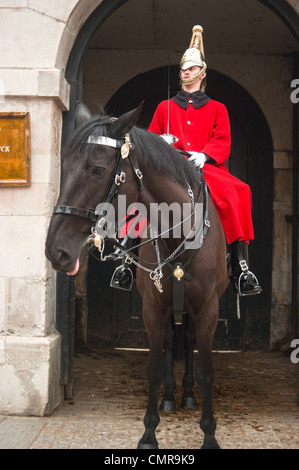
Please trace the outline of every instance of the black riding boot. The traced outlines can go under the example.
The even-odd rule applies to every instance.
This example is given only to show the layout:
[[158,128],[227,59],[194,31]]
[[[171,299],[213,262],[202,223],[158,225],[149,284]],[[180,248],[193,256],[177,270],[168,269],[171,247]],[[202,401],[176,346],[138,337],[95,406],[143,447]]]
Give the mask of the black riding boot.
[[250,295],[254,295],[259,294],[262,290],[255,275],[249,270],[248,266],[241,249],[241,244],[245,242],[234,241],[230,246],[231,248],[231,258],[232,274],[230,277],[235,293],[241,296]]
[[129,268],[129,264],[124,262],[124,263],[116,268],[113,274],[110,282],[110,286],[116,288],[124,290],[130,291],[132,287],[134,278],[133,273],[130,267]]

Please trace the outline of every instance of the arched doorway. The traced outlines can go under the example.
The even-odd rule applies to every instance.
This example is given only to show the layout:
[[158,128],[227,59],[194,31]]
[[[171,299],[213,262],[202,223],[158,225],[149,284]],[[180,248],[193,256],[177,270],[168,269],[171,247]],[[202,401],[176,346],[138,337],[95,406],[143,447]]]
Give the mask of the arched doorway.
[[[128,1],[126,0],[103,0],[99,6],[88,19],[81,29],[70,54],[66,70],[66,78],[70,85],[71,92],[70,101],[70,108],[68,112],[64,113],[62,142],[65,142],[73,131],[74,123],[74,111],[78,88],[80,64],[88,42],[96,30],[100,26],[104,23],[106,19],[120,7]],[[62,352],[61,383],[71,387],[72,373],[72,366],[74,335],[74,313],[75,309],[74,292],[74,286],[73,281],[63,275],[58,274],[57,289],[57,328],[62,337]],[[298,17],[293,9],[282,0],[258,0],[273,11],[284,21],[296,39],[298,39]],[[258,310],[256,310],[253,317],[249,318],[249,324],[246,324],[244,331],[255,331],[256,327],[255,317],[260,318]],[[262,259],[263,253],[255,249],[254,253],[250,253],[251,263],[255,268],[255,263],[252,256]],[[263,338],[263,327],[261,323],[258,323],[257,336]],[[270,279],[263,279],[258,272],[262,284],[270,283]],[[256,230],[259,230],[257,221],[254,213],[254,218]],[[250,126],[254,129],[256,122],[250,122]],[[242,128],[239,128],[239,135],[242,135]],[[243,122],[247,121],[243,112]],[[256,129],[256,135],[259,136],[259,129]],[[245,335],[244,345],[248,343]],[[260,161],[256,161],[257,169]],[[210,90],[212,83],[210,78]],[[258,198],[258,192],[255,192]],[[256,155],[260,155],[259,151]],[[254,158],[252,161],[258,160]]]

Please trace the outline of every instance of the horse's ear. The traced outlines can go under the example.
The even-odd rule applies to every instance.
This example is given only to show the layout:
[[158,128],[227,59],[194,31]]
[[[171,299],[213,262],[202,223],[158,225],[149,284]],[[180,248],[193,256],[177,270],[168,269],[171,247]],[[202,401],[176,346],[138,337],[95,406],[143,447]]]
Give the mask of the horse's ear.
[[142,101],[137,108],[126,113],[119,117],[113,124],[113,130],[115,134],[115,136],[119,138],[123,136],[127,133],[129,133],[132,128],[137,122],[143,109],[144,101]]
[[76,102],[75,121],[75,126],[76,128],[80,127],[83,123],[91,118],[91,114],[87,106],[81,102],[79,101]]

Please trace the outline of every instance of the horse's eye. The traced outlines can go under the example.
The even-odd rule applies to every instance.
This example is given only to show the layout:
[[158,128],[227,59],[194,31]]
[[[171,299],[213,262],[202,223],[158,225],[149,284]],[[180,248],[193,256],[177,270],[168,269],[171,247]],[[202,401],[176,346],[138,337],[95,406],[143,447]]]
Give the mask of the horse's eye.
[[106,168],[105,167],[97,166],[93,168],[92,173],[93,176],[103,176],[105,174],[106,170]]

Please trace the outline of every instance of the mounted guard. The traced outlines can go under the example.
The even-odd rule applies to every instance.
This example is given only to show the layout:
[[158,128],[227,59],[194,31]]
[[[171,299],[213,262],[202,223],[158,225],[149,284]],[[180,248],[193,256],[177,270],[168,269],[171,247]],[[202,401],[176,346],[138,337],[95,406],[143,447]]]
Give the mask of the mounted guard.
[[174,147],[189,154],[189,162],[203,170],[204,179],[207,183],[213,201],[223,226],[231,255],[232,274],[231,279],[235,292],[241,295],[259,294],[262,290],[255,275],[249,271],[248,264],[243,255],[244,248],[254,237],[251,213],[252,201],[250,187],[230,174],[225,164],[230,155],[231,141],[230,126],[228,113],[224,105],[209,98],[205,93],[207,65],[204,58],[203,37],[202,39],[203,28],[198,25],[193,27],[190,45],[183,55],[180,64],[180,74],[182,89],[172,99],[163,101],[158,105],[148,131],[164,136],[169,134],[173,137]]

